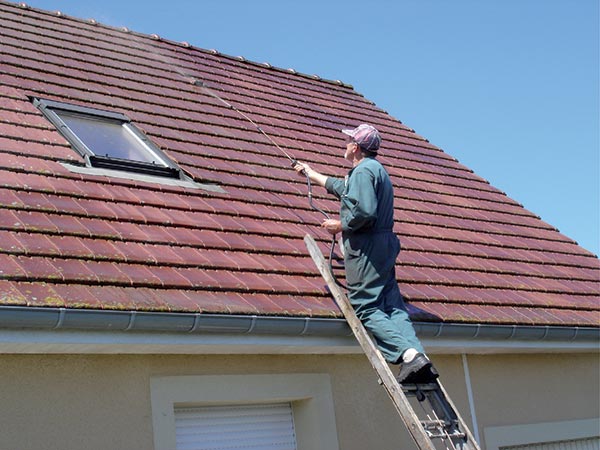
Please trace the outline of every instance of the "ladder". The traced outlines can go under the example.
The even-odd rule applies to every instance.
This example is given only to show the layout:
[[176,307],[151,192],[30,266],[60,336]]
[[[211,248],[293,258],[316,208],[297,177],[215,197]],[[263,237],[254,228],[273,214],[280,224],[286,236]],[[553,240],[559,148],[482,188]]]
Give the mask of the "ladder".
[[439,380],[424,384],[399,384],[387,363],[358,318],[346,295],[336,282],[324,257],[311,235],[307,234],[304,238],[308,251],[328,286],[330,291],[372,366],[379,375],[379,383],[383,385],[415,443],[420,450],[481,450]]

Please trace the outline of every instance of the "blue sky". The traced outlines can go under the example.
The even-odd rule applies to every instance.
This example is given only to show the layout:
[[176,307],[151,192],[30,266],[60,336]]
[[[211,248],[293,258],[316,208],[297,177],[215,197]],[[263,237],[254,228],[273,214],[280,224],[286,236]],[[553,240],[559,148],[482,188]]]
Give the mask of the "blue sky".
[[233,55],[352,84],[357,91],[437,145],[594,254],[600,254],[599,8],[597,0],[453,0],[374,0],[368,1],[344,0],[251,0],[91,1],[30,0],[28,5],[117,26],[126,26],[135,31],[152,34]]

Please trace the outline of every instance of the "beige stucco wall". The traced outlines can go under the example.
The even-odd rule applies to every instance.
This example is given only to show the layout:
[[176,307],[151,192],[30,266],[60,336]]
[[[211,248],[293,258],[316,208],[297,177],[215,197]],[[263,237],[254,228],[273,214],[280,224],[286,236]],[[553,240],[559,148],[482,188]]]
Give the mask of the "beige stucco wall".
[[[365,358],[357,355],[255,356],[103,355],[0,355],[0,449],[57,450],[153,449],[150,378],[155,376],[266,373],[328,373],[331,379],[340,449],[351,450],[412,448],[408,436]],[[492,355],[468,356],[480,435],[486,426],[492,426],[598,418],[599,379],[597,354],[508,356]],[[438,356],[434,358],[443,376],[444,383],[466,419],[470,418],[461,356]]]
[[[489,356],[469,356],[469,367],[476,377],[471,377],[477,409],[476,413],[479,421],[486,424],[507,425],[526,421],[530,417],[536,422],[555,422],[567,417],[573,420],[600,417],[600,387],[598,355],[582,354],[535,355],[535,357],[519,355],[497,357]],[[519,406],[515,407],[517,401]]]

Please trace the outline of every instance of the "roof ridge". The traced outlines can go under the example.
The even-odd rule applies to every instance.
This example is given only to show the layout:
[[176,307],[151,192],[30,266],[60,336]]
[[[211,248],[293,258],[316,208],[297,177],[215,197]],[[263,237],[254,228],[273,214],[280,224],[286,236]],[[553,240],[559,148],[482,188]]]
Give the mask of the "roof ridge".
[[[446,160],[455,162],[455,159],[443,153],[443,151],[432,144],[426,139],[421,137],[408,127],[404,125],[399,121],[390,117],[380,117],[378,116],[386,113],[378,108],[376,108],[371,111],[364,111],[363,116],[368,117],[376,118],[381,121],[385,120],[386,122],[393,121],[396,125],[400,125],[401,132],[397,130],[389,131],[389,135],[402,139],[410,139],[422,143],[416,145],[430,152],[440,153],[435,156],[441,160]],[[349,116],[343,117],[344,110],[340,110],[338,115],[342,120],[338,126],[343,126],[347,122],[354,121]],[[254,106],[246,94],[242,100],[238,99],[237,102],[248,106]],[[374,107],[373,103],[364,98],[360,93],[352,90],[352,95],[361,99]],[[179,70],[174,70],[178,75],[177,80],[185,85],[185,78]],[[128,78],[121,77],[112,73],[110,76],[119,79],[130,81]],[[310,97],[315,98],[319,98],[319,91],[315,91]],[[106,65],[117,70],[122,70],[119,65]],[[23,57],[19,56],[19,64],[13,63],[9,64],[18,66],[23,62]],[[180,98],[174,93],[169,95],[170,98]],[[285,97],[294,100],[293,96],[280,95],[280,97]],[[160,86],[147,81],[143,82],[153,86]],[[263,106],[259,107],[275,111],[275,109]],[[82,76],[81,80],[86,82],[90,81]],[[58,53],[48,53],[54,56],[61,55]],[[54,66],[62,66],[61,64],[54,62]],[[15,49],[20,47],[18,45],[14,45]],[[216,103],[217,107],[221,108],[220,104]],[[276,116],[268,115],[265,117],[274,117]],[[170,80],[175,80],[175,77],[171,77]],[[177,89],[176,92],[181,92],[181,89]],[[126,89],[133,89],[130,86]],[[405,135],[404,133],[410,134],[410,136]],[[103,72],[97,72],[99,75]],[[25,60],[30,58],[25,57]],[[21,47],[25,49],[26,47]],[[84,59],[79,60],[84,61]],[[289,86],[294,86],[290,84]]]
[[[191,74],[184,74],[179,70],[173,70],[172,73],[177,74],[177,77],[173,76],[168,79],[173,80],[177,79],[180,82],[186,84],[190,84],[192,83],[186,83],[186,79],[188,81],[192,78]],[[166,58],[176,60],[176,58],[171,56],[167,57],[161,54],[153,53],[153,55],[157,56],[161,59],[163,59],[163,63],[168,65],[172,67],[174,63],[165,61]],[[120,65],[113,65],[107,64],[106,67],[116,68],[114,69],[122,70]],[[360,96],[364,100],[368,102],[361,94],[353,90],[352,89],[352,94],[356,96]],[[142,65],[149,67],[154,67],[150,63],[146,63]],[[122,78],[116,75],[111,75],[114,77],[120,79],[128,79],[126,78]],[[47,53],[56,56],[61,54],[59,53]],[[134,48],[137,50],[145,50],[139,48],[139,45]],[[19,45],[14,45],[13,48],[19,48]],[[61,64],[55,63],[53,64],[56,65],[61,66]],[[12,29],[18,30],[18,26]],[[137,43],[141,44],[140,41],[136,40]],[[131,54],[127,54],[123,53],[125,55],[131,56]],[[81,61],[85,61],[85,59],[80,58]],[[22,48],[27,49],[24,45]],[[207,60],[206,62],[208,63],[211,61]],[[408,129],[405,131],[413,131]],[[373,105],[371,101],[369,104]],[[142,64],[138,64],[139,67]],[[313,97],[317,97],[314,94]],[[97,57],[102,57],[101,55]]]
[[309,74],[298,71],[292,68],[284,68],[272,65],[268,62],[260,62],[248,59],[242,56],[235,56],[223,53],[215,49],[207,49],[193,45],[186,41],[177,41],[162,37],[157,34],[150,34],[136,31],[124,26],[115,26],[99,22],[93,18],[85,19],[63,13],[59,10],[51,11],[29,5],[25,2],[21,2],[17,4],[4,0],[0,0],[0,3],[5,5],[55,17],[58,17],[89,25],[93,25],[116,31],[127,33],[131,35],[152,39],[180,47],[192,49],[204,53],[222,57],[234,61],[241,62],[260,67],[294,75],[300,77],[343,87],[348,88],[354,91],[353,85],[344,82],[340,80],[335,80],[324,78],[316,74]]

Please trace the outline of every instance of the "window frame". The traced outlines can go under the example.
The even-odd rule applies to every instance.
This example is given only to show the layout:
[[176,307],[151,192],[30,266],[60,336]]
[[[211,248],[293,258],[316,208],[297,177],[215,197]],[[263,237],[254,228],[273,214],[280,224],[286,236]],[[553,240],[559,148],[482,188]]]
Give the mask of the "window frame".
[[527,445],[532,444],[550,444],[563,441],[572,440],[579,440],[600,437],[600,432],[598,429],[598,418],[593,419],[573,420],[568,420],[557,422],[535,423],[501,426],[490,426],[484,428],[485,446],[488,450],[500,450],[504,447],[510,447]]
[[[57,129],[80,155],[84,158],[87,167],[112,170],[118,170],[128,172],[183,180],[187,179],[182,169],[175,163],[157,146],[125,115],[121,113],[80,106],[61,102],[37,98],[33,98],[33,103]],[[95,154],[84,142],[65,122],[60,115],[60,111],[77,114],[81,116],[109,122],[118,122],[130,132],[144,150],[156,157],[159,163],[152,163]]]
[[298,450],[339,450],[331,382],[328,374],[302,374],[206,375],[159,376],[150,378],[150,394],[155,450],[172,450],[176,447],[175,414],[175,407],[274,403],[281,402],[291,402]]

